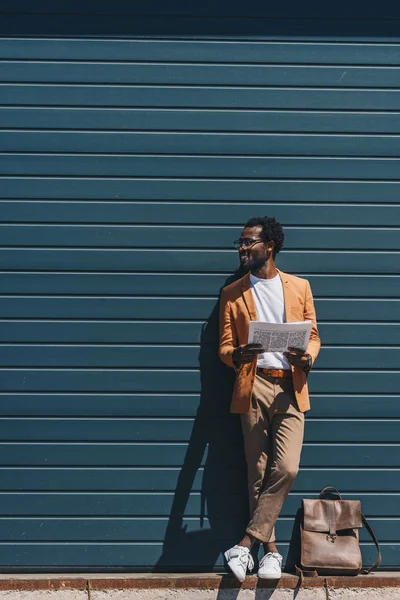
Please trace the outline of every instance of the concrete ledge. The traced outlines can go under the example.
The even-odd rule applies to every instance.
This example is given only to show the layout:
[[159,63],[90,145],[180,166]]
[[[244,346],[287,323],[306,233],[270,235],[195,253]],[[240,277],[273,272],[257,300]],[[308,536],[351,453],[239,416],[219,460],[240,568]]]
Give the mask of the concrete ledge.
[[[0,574],[0,591],[42,591],[79,590],[87,592],[98,590],[188,590],[241,590],[277,589],[296,590],[299,582],[298,577],[285,573],[279,582],[260,580],[255,576],[249,576],[242,585],[232,575],[218,574],[115,574],[86,574]],[[400,572],[381,572],[368,575],[360,575],[355,577],[337,576],[330,577],[306,578],[301,588],[323,588],[327,586],[331,589],[365,589],[400,588]]]

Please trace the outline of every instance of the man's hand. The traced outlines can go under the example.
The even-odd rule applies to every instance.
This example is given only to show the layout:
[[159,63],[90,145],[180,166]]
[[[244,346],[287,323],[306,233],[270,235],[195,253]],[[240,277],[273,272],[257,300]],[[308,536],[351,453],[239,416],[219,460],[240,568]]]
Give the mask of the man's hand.
[[282,353],[287,359],[290,364],[295,367],[300,368],[306,372],[310,371],[311,365],[311,355],[298,348],[289,347],[287,352]]
[[233,351],[232,355],[232,359],[234,363],[239,364],[250,363],[260,354],[264,352],[263,346],[260,344],[253,344],[242,345],[238,347]]

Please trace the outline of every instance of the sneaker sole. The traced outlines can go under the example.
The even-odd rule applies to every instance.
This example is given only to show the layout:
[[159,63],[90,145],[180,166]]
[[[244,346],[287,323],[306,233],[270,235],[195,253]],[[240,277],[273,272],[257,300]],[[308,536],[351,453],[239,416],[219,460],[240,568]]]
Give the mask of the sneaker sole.
[[279,580],[281,577],[281,575],[272,575],[267,576],[259,574],[258,573],[258,578],[262,579]]

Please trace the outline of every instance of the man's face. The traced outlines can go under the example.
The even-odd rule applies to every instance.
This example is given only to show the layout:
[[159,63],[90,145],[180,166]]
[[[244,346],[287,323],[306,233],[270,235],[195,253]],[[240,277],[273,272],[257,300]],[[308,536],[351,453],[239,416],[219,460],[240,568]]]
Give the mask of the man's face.
[[239,248],[240,264],[242,269],[247,272],[250,271],[256,271],[264,266],[272,252],[273,242],[264,243],[261,239],[262,226],[255,226],[253,227],[245,227],[241,234],[241,239],[255,242],[260,241],[252,246],[246,247],[242,246]]

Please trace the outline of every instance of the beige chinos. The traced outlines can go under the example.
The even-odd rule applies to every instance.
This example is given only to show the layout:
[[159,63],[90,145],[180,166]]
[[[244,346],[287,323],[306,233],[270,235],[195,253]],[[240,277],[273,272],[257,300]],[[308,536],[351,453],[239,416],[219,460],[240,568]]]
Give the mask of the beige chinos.
[[246,532],[264,543],[275,541],[275,531],[274,527],[286,498],[298,473],[304,430],[304,413],[299,411],[295,397],[292,378],[274,378],[257,372],[252,393],[250,412],[241,415],[241,419],[247,467],[251,518]]

